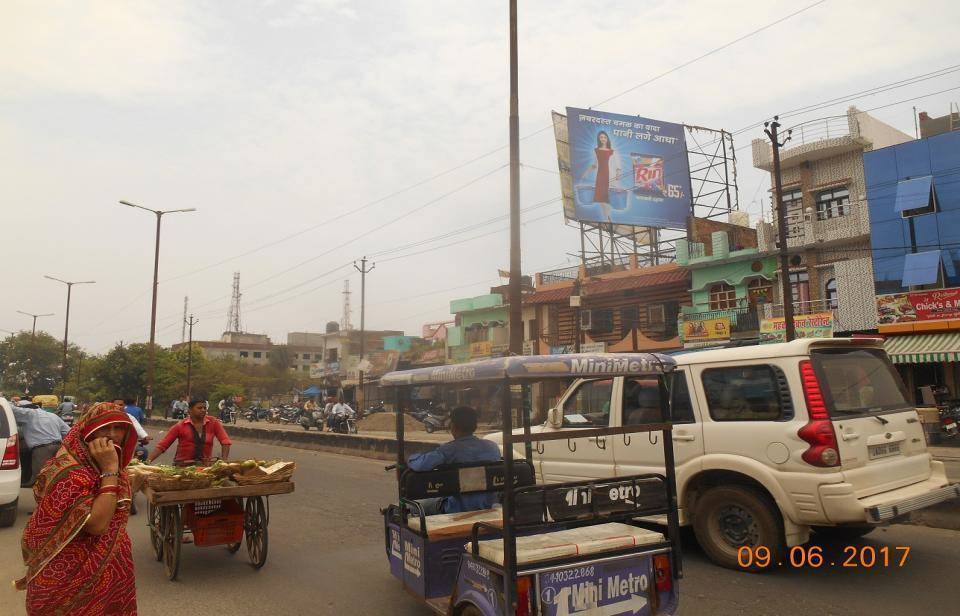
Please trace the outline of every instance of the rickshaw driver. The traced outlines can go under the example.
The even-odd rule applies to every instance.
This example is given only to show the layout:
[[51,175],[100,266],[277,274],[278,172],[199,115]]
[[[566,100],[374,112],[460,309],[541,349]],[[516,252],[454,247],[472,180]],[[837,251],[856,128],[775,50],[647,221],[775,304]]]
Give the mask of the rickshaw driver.
[[[417,472],[429,471],[443,465],[501,461],[500,447],[492,441],[476,437],[474,433],[477,427],[477,410],[468,406],[458,406],[451,411],[451,434],[455,439],[442,445],[434,451],[412,455],[408,461],[408,468]],[[426,516],[441,513],[455,513],[488,509],[494,504],[497,495],[491,492],[419,500]]]

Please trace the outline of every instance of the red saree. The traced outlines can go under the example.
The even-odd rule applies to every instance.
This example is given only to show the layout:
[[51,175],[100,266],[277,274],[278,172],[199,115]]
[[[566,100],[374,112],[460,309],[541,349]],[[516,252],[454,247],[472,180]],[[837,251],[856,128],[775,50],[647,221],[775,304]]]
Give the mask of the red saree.
[[38,505],[24,529],[22,549],[28,575],[16,582],[17,588],[27,590],[26,609],[29,616],[73,616],[136,615],[137,607],[131,543],[125,529],[129,515],[130,489],[127,473],[121,470],[118,506],[106,532],[98,537],[84,532],[99,485],[99,472],[83,443],[95,430],[112,423],[123,423],[129,426],[120,454],[120,468],[124,469],[134,454],[137,437],[129,418],[122,408],[112,403],[98,403],[80,418],[63,441],[61,448],[39,474],[34,490]]

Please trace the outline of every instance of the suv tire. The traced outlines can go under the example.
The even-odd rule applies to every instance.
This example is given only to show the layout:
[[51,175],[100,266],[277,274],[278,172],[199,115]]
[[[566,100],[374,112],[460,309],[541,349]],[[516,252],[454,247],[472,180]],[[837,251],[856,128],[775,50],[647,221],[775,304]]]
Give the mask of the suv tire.
[[813,526],[812,529],[817,535],[828,541],[852,541],[865,536],[877,528],[876,526],[866,525],[852,525],[848,526]]
[[[694,531],[698,542],[709,558],[719,565],[732,569],[756,572],[774,570],[777,563],[782,562],[786,551],[782,521],[775,503],[766,496],[746,486],[729,485],[710,488],[697,499],[693,520]],[[763,546],[770,550],[770,565],[764,568],[759,567],[752,558],[750,567],[742,567],[738,558],[738,550],[744,546],[756,548]]]
[[13,526],[16,520],[18,511],[18,503],[19,497],[7,506],[0,507],[0,527],[8,527]]

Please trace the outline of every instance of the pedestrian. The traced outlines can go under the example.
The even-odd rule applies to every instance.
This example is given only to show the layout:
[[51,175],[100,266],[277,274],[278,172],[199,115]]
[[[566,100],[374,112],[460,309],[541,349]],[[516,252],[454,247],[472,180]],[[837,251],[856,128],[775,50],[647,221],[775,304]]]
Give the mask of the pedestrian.
[[26,611],[29,616],[60,614],[75,616],[135,616],[137,612],[135,579],[131,543],[126,531],[131,497],[129,481],[125,469],[133,455],[136,437],[129,415],[118,405],[109,402],[95,404],[70,431],[57,455],[38,477],[34,492],[38,505],[23,531],[22,548],[27,574],[14,583],[19,590],[27,590]]
[[30,487],[34,485],[37,476],[45,463],[56,455],[61,446],[62,441],[70,431],[70,427],[56,414],[37,409],[18,406],[12,406],[19,432],[24,441],[25,456],[30,459],[31,477],[24,487]]
[[206,401],[197,399],[190,402],[187,418],[175,424],[171,428],[157,444],[148,459],[151,462],[165,452],[176,439],[177,447],[174,459],[174,465],[182,466],[205,463],[212,459],[214,437],[221,442],[221,459],[228,459],[231,443],[221,422],[217,419],[209,416]]
[[124,410],[130,415],[137,419],[137,421],[143,424],[145,417],[143,409],[136,405],[133,399],[126,399],[124,402]]

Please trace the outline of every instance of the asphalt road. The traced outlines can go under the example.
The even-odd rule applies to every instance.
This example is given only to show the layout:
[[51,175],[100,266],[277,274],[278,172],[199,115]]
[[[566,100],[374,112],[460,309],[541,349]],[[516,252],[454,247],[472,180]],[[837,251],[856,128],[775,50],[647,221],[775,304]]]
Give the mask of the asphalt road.
[[[272,498],[268,562],[259,572],[248,566],[244,549],[232,556],[223,548],[184,547],[179,581],[166,581],[160,563],[154,561],[143,514],[131,518],[129,531],[133,540],[140,614],[148,616],[231,614],[301,615],[305,614],[424,615],[431,613],[403,591],[387,569],[379,509],[394,498],[393,475],[383,471],[383,462],[339,455],[237,442],[234,451],[237,457],[282,458],[297,461],[296,493]],[[947,578],[955,573],[960,546],[960,532],[909,526],[894,526],[880,530],[856,545],[877,547],[910,546],[910,555],[904,567],[845,568],[826,565],[819,569],[785,567],[772,574],[754,575],[721,569],[709,563],[689,536],[685,542],[686,576],[681,585],[681,615],[798,614],[863,614],[954,613],[957,602]],[[19,540],[33,497],[23,490],[20,517],[15,528],[0,529],[0,581],[20,576]],[[0,614],[23,614],[23,596],[0,582]],[[827,548],[825,562],[843,562],[842,546]]]

